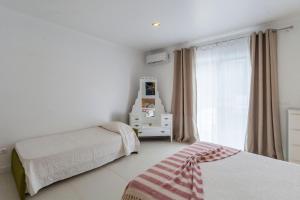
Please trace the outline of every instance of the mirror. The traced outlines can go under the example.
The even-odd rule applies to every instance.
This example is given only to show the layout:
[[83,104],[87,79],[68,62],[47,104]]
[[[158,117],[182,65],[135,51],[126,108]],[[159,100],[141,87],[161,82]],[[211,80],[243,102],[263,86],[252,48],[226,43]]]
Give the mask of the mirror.
[[149,96],[155,96],[155,82],[145,82],[145,90],[146,94],[144,95]]
[[[145,117],[155,117],[155,98],[142,98],[142,112],[145,112]],[[146,90],[147,92],[147,89]]]
[[[140,123],[140,127],[146,127],[150,126],[155,127],[160,127],[161,125],[161,114],[165,113],[164,105],[163,107],[160,97],[159,99],[159,93],[157,89],[158,85],[157,83],[157,79],[153,77],[141,77],[140,80],[138,95],[134,105],[133,104],[131,115],[133,120],[132,123],[139,123]],[[134,119],[138,119],[138,122],[137,121],[137,120]]]

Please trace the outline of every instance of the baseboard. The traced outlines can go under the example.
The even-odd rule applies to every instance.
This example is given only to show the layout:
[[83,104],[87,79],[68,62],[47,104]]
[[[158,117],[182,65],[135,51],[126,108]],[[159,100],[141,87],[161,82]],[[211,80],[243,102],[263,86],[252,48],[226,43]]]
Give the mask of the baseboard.
[[0,169],[0,174],[7,173],[11,172],[10,171],[10,166],[1,166]]

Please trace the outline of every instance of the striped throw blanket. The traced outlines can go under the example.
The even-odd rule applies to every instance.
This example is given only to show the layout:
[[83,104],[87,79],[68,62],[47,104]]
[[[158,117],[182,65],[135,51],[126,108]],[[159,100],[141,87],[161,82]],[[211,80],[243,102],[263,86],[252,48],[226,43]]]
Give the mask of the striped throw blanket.
[[201,142],[197,142],[181,150],[175,154],[163,160],[135,178],[131,181],[130,181],[125,190],[122,199],[125,200],[203,200],[203,184],[201,168],[199,163],[215,161],[237,154],[239,150],[214,144]]

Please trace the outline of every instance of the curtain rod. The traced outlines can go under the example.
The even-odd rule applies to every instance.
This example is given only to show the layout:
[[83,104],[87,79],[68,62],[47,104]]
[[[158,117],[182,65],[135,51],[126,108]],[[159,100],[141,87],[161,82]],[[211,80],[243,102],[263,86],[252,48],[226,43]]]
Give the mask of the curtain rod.
[[[204,47],[212,45],[217,45],[221,43],[233,41],[240,39],[249,37],[250,33],[245,33],[247,34],[242,34],[245,36],[240,36],[235,38],[224,40],[222,40],[215,42],[208,43],[203,45],[198,45],[192,47],[199,48]],[[295,26],[292,25],[288,26],[276,29],[270,29],[273,31],[281,31],[290,30],[294,28],[294,27]]]
[[273,29],[271,30],[278,31],[289,30],[294,28],[294,27],[292,24],[291,26],[283,27],[284,28]]

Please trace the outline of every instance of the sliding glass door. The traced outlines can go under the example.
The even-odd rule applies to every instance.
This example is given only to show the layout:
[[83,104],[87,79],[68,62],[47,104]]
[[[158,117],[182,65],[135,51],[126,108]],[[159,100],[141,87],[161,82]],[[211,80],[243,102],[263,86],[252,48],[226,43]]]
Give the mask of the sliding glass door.
[[197,83],[197,121],[199,136],[201,141],[206,141],[224,145],[240,149],[244,149],[245,140],[247,125],[248,110],[250,91],[250,78],[251,74],[250,55],[249,41],[248,38],[239,39],[208,46],[200,47],[197,50],[197,56],[196,61],[197,67],[196,71]]

